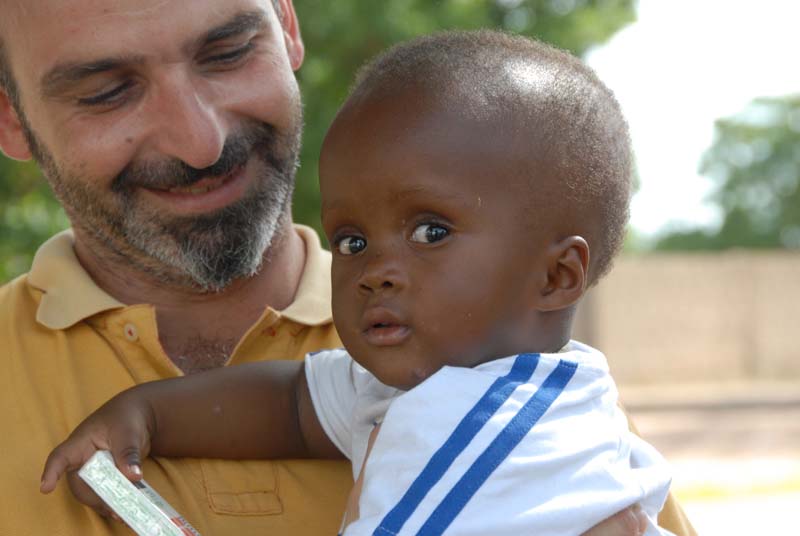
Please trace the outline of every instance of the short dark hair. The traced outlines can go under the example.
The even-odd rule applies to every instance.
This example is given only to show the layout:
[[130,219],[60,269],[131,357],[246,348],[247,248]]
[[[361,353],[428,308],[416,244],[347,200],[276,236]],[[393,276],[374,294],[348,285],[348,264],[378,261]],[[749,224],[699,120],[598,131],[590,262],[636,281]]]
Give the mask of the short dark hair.
[[[546,172],[556,178],[557,187],[552,193],[568,199],[569,213],[556,215],[577,222],[590,244],[591,258],[588,279],[592,285],[609,271],[613,260],[623,243],[629,214],[632,172],[630,143],[627,124],[613,94],[583,62],[568,53],[538,41],[497,31],[480,30],[446,32],[425,36],[395,46],[377,57],[359,71],[346,107],[357,104],[360,99],[388,97],[407,88],[419,88],[436,103],[474,117],[491,117],[531,138],[531,162],[545,162]],[[514,84],[515,76],[530,77],[537,86]],[[532,200],[532,208],[542,214],[542,204]],[[542,173],[536,165],[530,176]]]

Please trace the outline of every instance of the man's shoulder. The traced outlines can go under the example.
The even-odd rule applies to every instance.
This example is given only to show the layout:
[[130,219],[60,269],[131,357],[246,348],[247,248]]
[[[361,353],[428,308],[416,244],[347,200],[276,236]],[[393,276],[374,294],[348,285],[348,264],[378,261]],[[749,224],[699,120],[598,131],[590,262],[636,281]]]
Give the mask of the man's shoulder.
[[37,312],[42,295],[41,291],[32,286],[29,282],[27,273],[3,285],[0,289],[0,346],[2,350],[0,358],[8,358],[17,355],[23,355],[32,350],[51,351],[53,342],[53,333],[37,322]]
[[5,324],[12,320],[19,322],[24,322],[28,320],[35,322],[35,317],[42,292],[30,286],[28,279],[28,274],[23,274],[0,287],[0,323]]

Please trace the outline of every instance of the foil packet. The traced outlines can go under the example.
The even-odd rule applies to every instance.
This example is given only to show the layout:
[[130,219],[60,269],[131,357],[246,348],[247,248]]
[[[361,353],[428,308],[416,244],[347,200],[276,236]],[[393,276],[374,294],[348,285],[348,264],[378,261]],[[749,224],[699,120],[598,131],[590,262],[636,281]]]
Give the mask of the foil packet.
[[107,451],[97,451],[77,473],[111,509],[139,536],[200,536],[199,532],[195,529],[150,486],[143,480],[136,482],[129,481],[115,465],[111,453]]

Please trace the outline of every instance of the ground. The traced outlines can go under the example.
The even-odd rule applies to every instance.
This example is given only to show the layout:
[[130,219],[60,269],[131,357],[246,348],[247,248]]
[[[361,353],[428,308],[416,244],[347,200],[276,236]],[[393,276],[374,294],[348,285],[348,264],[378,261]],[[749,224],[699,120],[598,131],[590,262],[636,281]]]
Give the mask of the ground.
[[658,387],[621,387],[623,401],[643,436],[660,450],[671,463],[674,473],[673,490],[701,536],[724,535],[794,534],[794,520],[791,516],[800,504],[800,383],[752,383]]

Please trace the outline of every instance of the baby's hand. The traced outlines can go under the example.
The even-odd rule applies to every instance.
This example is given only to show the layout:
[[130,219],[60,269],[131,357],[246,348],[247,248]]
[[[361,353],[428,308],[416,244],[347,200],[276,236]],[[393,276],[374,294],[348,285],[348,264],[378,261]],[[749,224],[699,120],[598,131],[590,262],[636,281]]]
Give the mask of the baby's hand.
[[68,438],[54,449],[48,457],[43,470],[40,489],[42,493],[49,493],[54,490],[60,477],[66,472],[69,486],[77,500],[98,511],[101,515],[115,517],[95,493],[77,476],[77,471],[98,450],[110,450],[116,465],[125,476],[134,482],[142,479],[141,460],[149,454],[151,437],[155,422],[147,405],[127,392],[123,392],[110,400],[87,418],[72,432]]

